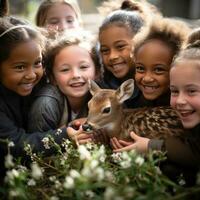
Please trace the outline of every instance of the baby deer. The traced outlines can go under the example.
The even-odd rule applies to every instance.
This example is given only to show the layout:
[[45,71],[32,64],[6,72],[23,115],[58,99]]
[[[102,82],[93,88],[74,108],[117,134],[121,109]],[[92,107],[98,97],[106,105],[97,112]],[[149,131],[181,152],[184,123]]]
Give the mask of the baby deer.
[[172,108],[168,107],[141,108],[133,109],[123,109],[122,104],[127,99],[132,95],[134,88],[134,83],[133,79],[129,79],[123,83],[117,90],[107,89],[101,89],[94,81],[90,81],[89,85],[91,93],[93,97],[88,103],[89,111],[88,115],[87,120],[83,126],[83,131],[93,131],[103,129],[109,137],[116,137],[120,139],[129,139],[129,134],[132,130],[137,134],[150,138],[165,138],[171,135],[179,135],[184,132],[180,121],[176,113]]

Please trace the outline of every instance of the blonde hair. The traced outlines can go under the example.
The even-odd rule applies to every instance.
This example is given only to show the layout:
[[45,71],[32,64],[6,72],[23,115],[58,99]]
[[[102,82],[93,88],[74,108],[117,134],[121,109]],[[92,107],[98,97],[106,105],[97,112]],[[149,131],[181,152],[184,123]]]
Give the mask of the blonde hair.
[[36,25],[40,27],[44,27],[46,21],[47,13],[50,7],[51,7],[56,3],[64,3],[70,6],[74,11],[77,17],[78,21],[81,27],[82,25],[81,11],[79,6],[77,0],[44,0],[40,5],[37,11],[35,19],[36,23]]
[[189,34],[186,45],[184,47],[175,58],[173,62],[172,66],[176,64],[176,63],[186,59],[187,60],[193,60],[198,62],[198,66],[200,69],[200,28],[196,28]]

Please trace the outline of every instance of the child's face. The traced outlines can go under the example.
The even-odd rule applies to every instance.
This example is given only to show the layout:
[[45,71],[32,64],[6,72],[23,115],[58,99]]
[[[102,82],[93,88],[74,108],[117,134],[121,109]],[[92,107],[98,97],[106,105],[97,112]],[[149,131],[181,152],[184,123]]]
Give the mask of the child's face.
[[10,90],[11,90],[22,96],[24,96],[29,95],[32,91],[33,87],[37,84],[43,75],[42,59],[42,55],[40,46],[33,40],[28,42],[17,45],[11,52],[11,53],[8,59],[1,63],[0,70],[1,82],[4,86]]
[[50,7],[47,13],[46,20],[46,27],[53,28],[56,30],[60,31],[64,31],[66,29],[70,29],[79,27],[79,23],[76,14],[72,8],[68,5],[64,3],[55,3],[54,5]]
[[200,78],[199,74],[200,72],[200,68],[197,67],[197,62],[192,61],[188,60],[182,60],[182,61],[178,63],[171,69],[170,74],[170,78],[171,100],[171,105],[177,112],[181,119],[182,123],[185,128],[192,128],[198,124],[200,123]]
[[141,91],[142,91],[144,97],[148,100],[155,100],[169,89],[169,71],[172,58],[172,54],[170,48],[168,47],[162,42],[158,40],[151,40],[146,43],[140,47],[136,53],[135,58],[135,62],[136,72],[135,77],[136,83]]
[[90,55],[88,51],[87,50],[76,45],[72,45],[74,46],[70,46],[66,47],[59,52],[55,58],[53,70],[54,79],[55,83],[63,93],[64,94],[69,98],[76,98],[84,97],[88,91],[88,84],[87,80],[90,79],[94,79],[95,77],[95,67]]
[[113,25],[107,28],[100,33],[99,37],[100,45],[100,49],[102,57],[103,62],[108,71],[110,71],[115,77],[120,79],[125,77],[129,72],[131,67],[133,67],[133,62],[131,57],[132,49],[132,37],[128,31],[125,27],[118,27]]

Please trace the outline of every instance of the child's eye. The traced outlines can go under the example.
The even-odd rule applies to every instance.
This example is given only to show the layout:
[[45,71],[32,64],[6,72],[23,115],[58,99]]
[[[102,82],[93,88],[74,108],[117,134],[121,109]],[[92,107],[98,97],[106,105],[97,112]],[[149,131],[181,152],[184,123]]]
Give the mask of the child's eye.
[[19,65],[15,66],[15,69],[18,71],[22,71],[26,68],[25,67],[24,65]]
[[172,90],[171,88],[171,96],[177,96],[178,95],[178,91],[176,90]]
[[109,53],[109,49],[103,48],[101,49],[100,50],[101,54],[105,55]]
[[75,20],[72,18],[68,19],[65,21],[68,23],[73,23]]
[[189,95],[194,95],[197,91],[198,90],[192,89],[188,89],[188,91],[187,91]]
[[154,70],[156,74],[162,74],[166,71],[163,67],[159,66],[157,66]]
[[82,65],[81,64],[80,69],[85,69],[89,68],[89,65]]
[[39,68],[42,67],[42,61],[40,60],[38,60],[34,65],[35,68]]
[[137,66],[135,67],[136,71],[136,72],[141,73],[143,73],[145,71],[143,66]]
[[127,45],[123,44],[119,45],[117,45],[117,49],[121,50],[125,48]]
[[52,19],[48,21],[47,24],[50,24],[55,25],[59,23],[59,20],[57,19]]

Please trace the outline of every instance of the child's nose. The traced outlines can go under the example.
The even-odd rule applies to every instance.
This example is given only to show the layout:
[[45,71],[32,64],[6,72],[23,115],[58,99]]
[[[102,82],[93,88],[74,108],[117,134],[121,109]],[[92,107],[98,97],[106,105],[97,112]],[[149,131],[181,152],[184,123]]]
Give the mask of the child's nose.
[[118,58],[118,54],[115,50],[111,50],[110,53],[110,60],[112,60]]
[[31,79],[35,79],[36,75],[36,73],[34,69],[32,68],[28,70],[25,76],[25,78],[30,80]]
[[78,69],[74,69],[72,73],[73,73],[73,77],[80,77],[80,71]]
[[180,93],[178,94],[180,95],[178,95],[176,103],[179,105],[182,105],[187,103],[186,99],[184,94]]
[[150,73],[146,73],[145,75],[144,73],[143,81],[146,82],[152,82],[154,79]]
[[60,21],[59,26],[59,31],[63,31],[68,28],[68,24],[65,20],[61,20],[63,21]]

